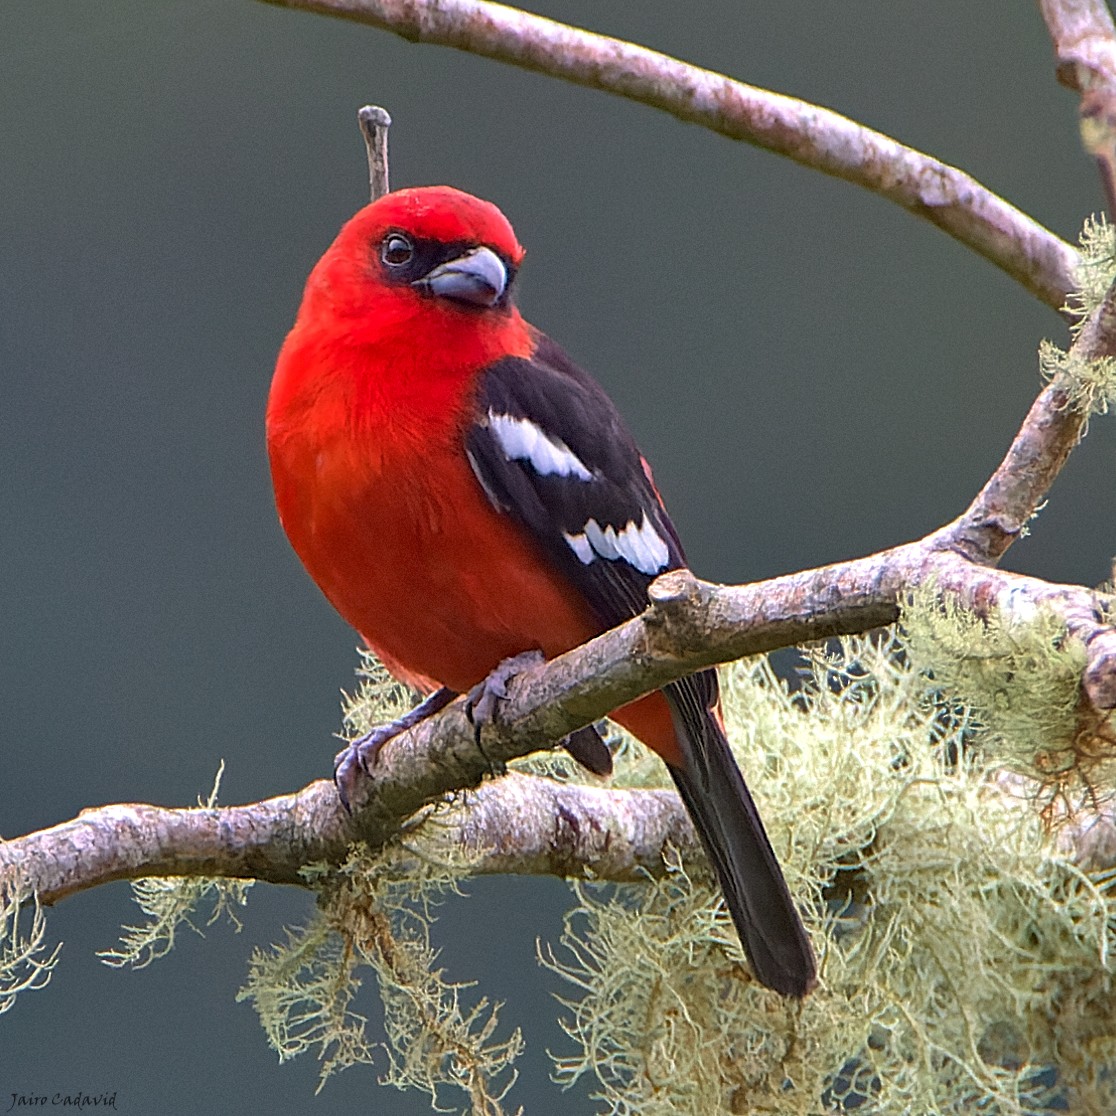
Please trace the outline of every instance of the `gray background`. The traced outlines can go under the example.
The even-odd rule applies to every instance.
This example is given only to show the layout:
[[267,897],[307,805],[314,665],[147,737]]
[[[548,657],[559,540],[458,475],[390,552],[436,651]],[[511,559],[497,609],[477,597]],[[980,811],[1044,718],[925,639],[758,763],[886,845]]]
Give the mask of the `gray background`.
[[[12,837],[112,800],[186,804],[208,788],[220,757],[228,762],[223,801],[246,801],[297,787],[329,770],[340,688],[351,684],[355,639],[303,574],[273,518],[261,423],[271,367],[310,266],[365,195],[364,166],[353,110],[370,99],[392,110],[394,184],[450,182],[499,202],[529,249],[521,306],[607,385],[644,445],[699,574],[734,582],[865,553],[924,533],[959,511],[998,460],[1037,388],[1036,342],[1065,336],[1058,316],[930,226],[857,189],[615,98],[344,23],[244,2],[7,2],[0,10],[0,691],[0,833]],[[1050,47],[1034,7],[1006,0],[940,2],[575,3],[535,5],[546,14],[630,38],[753,82],[824,103],[965,168],[1068,238],[1100,203],[1095,174],[1077,145],[1074,97],[1055,86]],[[122,884],[68,900],[50,915],[64,958],[50,990],[26,997],[0,1023],[0,1111],[14,1093],[117,1090],[119,1112],[428,1111],[426,1099],[376,1089],[373,1072],[353,1069],[312,1098],[317,1066],[309,1059],[278,1067],[249,1006],[233,1004],[252,944],[272,941],[309,910],[302,893],[255,888],[241,936],[216,927],[205,941],[188,934],[171,957],[137,975],[108,970],[92,957],[134,913]],[[530,1112],[592,1110],[585,1093],[548,1094],[545,1046],[562,1047],[550,994],[562,989],[534,964],[535,936],[556,937],[565,889],[555,881],[485,880],[445,910],[441,934],[450,973],[479,979],[530,1041],[517,1098]],[[1057,580],[1100,582],[1113,547],[1112,424],[1100,420],[1065,472],[1038,524],[1005,564]]]

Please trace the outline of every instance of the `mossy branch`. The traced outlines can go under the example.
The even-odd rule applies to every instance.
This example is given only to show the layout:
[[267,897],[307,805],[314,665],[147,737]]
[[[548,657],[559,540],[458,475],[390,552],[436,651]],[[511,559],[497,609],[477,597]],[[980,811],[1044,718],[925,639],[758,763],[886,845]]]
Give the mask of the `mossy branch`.
[[[173,810],[144,805],[115,805],[89,811],[59,826],[0,845],[0,865],[19,864],[30,886],[45,903],[111,880],[161,876],[227,876],[299,885],[301,868],[314,862],[340,863],[354,839],[382,846],[415,812],[453,792],[476,788],[506,761],[539,749],[635,698],[701,667],[894,622],[910,588],[932,582],[939,591],[978,616],[1030,617],[1045,609],[1065,620],[1067,634],[1083,647],[1082,714],[1102,721],[1116,706],[1116,634],[1107,615],[1108,597],[1083,587],[1058,585],[992,568],[1042,502],[1090,416],[1062,372],[1041,391],[998,469],[963,515],[926,538],[860,559],[741,586],[714,586],[683,570],[666,573],[650,588],[651,606],[642,616],[516,678],[501,719],[478,746],[461,701],[397,738],[383,752],[367,801],[353,819],[341,807],[331,784],[320,780],[293,794],[239,807]],[[490,832],[486,844],[506,850],[501,862],[510,869],[521,846],[525,864],[570,871],[592,864],[600,845],[574,839],[599,825],[601,798],[579,788],[564,788],[570,799],[557,811],[549,789],[535,807],[493,813],[508,829]],[[679,827],[678,813],[627,792],[603,792],[613,822],[606,826],[617,865],[649,867]],[[1116,354],[1116,286],[1111,286],[1079,326],[1070,354],[1082,362]],[[553,830],[553,818],[565,816],[585,821]],[[552,853],[540,859],[538,852],[544,834]],[[542,834],[526,824],[530,818],[542,820]]]
[[415,812],[455,791],[472,790],[476,796],[461,838],[493,851],[488,870],[575,874],[589,868],[600,878],[630,879],[640,870],[660,872],[663,846],[692,843],[688,825],[673,796],[661,791],[616,791],[559,784],[518,776],[480,787],[485,777],[511,759],[532,752],[616,707],[699,667],[842,633],[865,630],[897,619],[901,595],[927,578],[971,609],[1023,617],[1044,608],[1055,610],[1085,648],[1084,693],[1099,710],[1116,706],[1116,632],[1101,621],[1101,595],[986,568],[936,543],[951,536],[947,532],[865,559],[745,586],[714,586],[681,570],[665,576],[653,587],[653,605],[643,616],[515,679],[501,721],[478,747],[460,702],[396,739],[384,750],[365,809],[351,819],[341,807],[331,784],[320,780],[297,792],[244,806],[174,810],[134,803],[88,810],[72,821],[0,845],[0,864],[18,863],[37,894],[47,903],[111,880],[161,876],[228,876],[304,885],[301,869],[314,862],[341,863],[354,839],[381,845]]

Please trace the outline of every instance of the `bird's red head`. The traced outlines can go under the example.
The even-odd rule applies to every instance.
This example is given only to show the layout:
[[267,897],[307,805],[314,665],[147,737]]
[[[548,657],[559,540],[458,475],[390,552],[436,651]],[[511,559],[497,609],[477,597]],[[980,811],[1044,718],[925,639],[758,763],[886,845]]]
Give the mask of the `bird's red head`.
[[479,327],[481,318],[488,320],[514,315],[510,290],[524,253],[509,222],[495,205],[448,186],[402,189],[388,194],[362,209],[344,226],[308,279],[302,314],[345,321],[346,328],[377,331],[411,321],[431,324],[440,319],[471,330]]
[[446,244],[457,243],[488,246],[516,267],[521,263],[524,253],[509,222],[494,204],[449,186],[434,186],[403,189],[385,195],[359,212],[341,232],[342,238],[355,228],[358,236],[399,229],[416,238]]
[[402,420],[417,427],[420,413],[436,417],[448,428],[465,406],[474,376],[484,367],[507,356],[528,356],[535,345],[534,333],[520,315],[511,298],[516,272],[524,254],[508,221],[496,206],[451,187],[438,186],[398,190],[361,209],[342,229],[309,276],[296,324],[289,334],[278,361],[269,404],[269,438],[307,424],[305,412],[312,408],[323,426],[373,425],[387,414],[397,430]]

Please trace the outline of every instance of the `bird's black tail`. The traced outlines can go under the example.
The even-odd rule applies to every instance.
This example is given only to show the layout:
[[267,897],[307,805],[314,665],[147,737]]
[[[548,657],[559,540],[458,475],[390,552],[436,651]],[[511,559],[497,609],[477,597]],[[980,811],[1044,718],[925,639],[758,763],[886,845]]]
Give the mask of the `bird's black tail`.
[[802,998],[816,985],[817,973],[814,953],[753,800],[736,763],[714,709],[717,697],[716,675],[709,670],[668,686],[664,692],[670,705],[684,759],[684,767],[668,766],[682,799],[715,868],[729,911],[755,974],[763,984],[784,995]]

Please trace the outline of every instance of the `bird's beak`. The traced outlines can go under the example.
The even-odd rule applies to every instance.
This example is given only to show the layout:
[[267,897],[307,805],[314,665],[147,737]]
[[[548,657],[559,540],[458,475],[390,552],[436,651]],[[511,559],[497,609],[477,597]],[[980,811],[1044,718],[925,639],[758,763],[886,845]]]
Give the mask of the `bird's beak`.
[[454,259],[441,264],[411,286],[426,290],[436,296],[480,307],[491,307],[499,301],[506,290],[508,278],[505,265],[495,252],[485,247],[478,247]]

